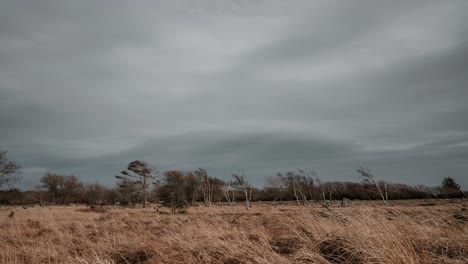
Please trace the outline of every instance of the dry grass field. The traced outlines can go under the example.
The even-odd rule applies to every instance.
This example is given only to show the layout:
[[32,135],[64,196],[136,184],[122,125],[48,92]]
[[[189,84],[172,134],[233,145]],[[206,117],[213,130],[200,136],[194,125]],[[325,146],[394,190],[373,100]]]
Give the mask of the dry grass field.
[[[84,206],[53,207],[3,208],[0,212],[0,263],[7,263],[303,263],[468,263],[468,201],[455,200],[447,201],[420,201],[392,201],[392,206],[385,208],[377,202],[362,202],[349,207],[333,206],[330,211],[316,204],[311,206],[256,204],[247,212],[241,204],[233,206],[195,207],[182,214],[173,214],[168,209],[158,210],[151,208],[103,208],[91,209]],[[10,217],[12,209],[15,215]]]

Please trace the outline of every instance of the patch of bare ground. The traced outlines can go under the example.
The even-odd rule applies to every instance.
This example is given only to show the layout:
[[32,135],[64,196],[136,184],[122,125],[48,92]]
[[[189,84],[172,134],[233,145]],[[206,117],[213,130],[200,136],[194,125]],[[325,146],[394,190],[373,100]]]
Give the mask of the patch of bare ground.
[[390,207],[385,208],[374,202],[359,202],[352,206],[343,208],[333,204],[330,211],[317,204],[302,206],[291,204],[256,204],[248,211],[241,205],[190,208],[186,214],[172,213],[168,210],[107,207],[90,208],[82,206],[70,207],[59,207],[11,208],[15,213],[14,217],[9,217],[10,209],[0,211],[0,263],[232,263],[453,263],[468,263],[468,224],[467,201],[392,201]]

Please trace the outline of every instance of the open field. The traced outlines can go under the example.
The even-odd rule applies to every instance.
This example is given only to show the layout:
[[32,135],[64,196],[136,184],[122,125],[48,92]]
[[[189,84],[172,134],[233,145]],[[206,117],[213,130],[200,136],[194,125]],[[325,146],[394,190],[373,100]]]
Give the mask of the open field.
[[[3,208],[0,212],[0,263],[468,263],[468,200],[419,201],[391,201],[392,206],[385,208],[377,202],[362,202],[349,207],[339,207],[335,204],[330,211],[317,204],[311,206],[256,204],[247,212],[241,204],[233,206],[196,207],[183,214],[173,214],[167,209],[117,208],[91,209],[84,206],[12,208]],[[9,217],[13,209],[14,215]]]

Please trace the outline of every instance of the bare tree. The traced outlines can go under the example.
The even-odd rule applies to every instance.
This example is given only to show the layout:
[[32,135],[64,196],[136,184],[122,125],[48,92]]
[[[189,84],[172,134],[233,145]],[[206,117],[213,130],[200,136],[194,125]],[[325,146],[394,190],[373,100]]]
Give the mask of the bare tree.
[[336,190],[334,182],[326,181],[328,182],[323,183],[323,187],[328,197],[328,201],[332,202],[331,201],[333,200],[333,196],[332,196],[335,190]]
[[298,175],[296,175],[292,172],[287,172],[286,175],[286,177],[288,181],[290,186],[292,186],[293,192],[296,199],[298,205],[300,205],[299,199],[300,197],[300,187],[298,181]]
[[87,204],[94,205],[101,203],[101,206],[104,201],[104,199],[105,195],[108,190],[109,189],[97,182],[93,183],[88,183],[84,185],[82,195],[82,200],[86,202]]
[[301,204],[300,200],[302,200],[303,204],[309,204],[308,197],[313,187],[313,180],[310,176],[314,173],[313,171],[307,172],[300,170],[294,171],[290,171],[284,174],[278,173],[278,176],[283,179],[283,181],[287,187],[289,191],[293,193],[298,205]]
[[70,197],[75,196],[82,186],[82,184],[76,177],[72,175],[70,176],[54,174],[50,173],[46,173],[41,179],[42,187],[46,189],[48,193],[52,196],[52,203],[64,204],[68,201]]
[[274,192],[275,198],[275,200],[279,200],[280,202],[282,201],[287,188],[287,184],[280,173],[275,176],[269,177],[266,180],[266,187],[270,189]]
[[0,187],[5,184],[12,182],[14,182],[19,179],[19,175],[18,174],[20,167],[17,163],[12,161],[8,160],[6,156],[7,152],[0,149]]
[[231,206],[234,202],[235,197],[234,193],[234,189],[232,186],[232,184],[224,182],[221,187],[222,192],[223,192],[225,198],[229,203]]
[[200,189],[203,195],[203,198],[205,206],[210,207],[212,206],[213,198],[214,186],[212,178],[208,176],[208,174],[206,170],[199,168],[192,173],[199,179],[200,183]]
[[242,173],[238,174],[233,174],[232,176],[234,179],[233,186],[234,186],[238,189],[243,192],[245,196],[245,201],[246,209],[247,211],[251,207],[251,203],[252,193],[253,188],[248,182],[245,178],[243,171]]
[[314,177],[315,175],[315,182],[318,187],[318,188],[320,192],[321,198],[325,204],[326,202],[325,189],[324,185],[322,181],[318,176],[318,175],[315,174]]
[[155,179],[155,176],[152,174],[155,170],[151,167],[144,161],[136,160],[128,164],[127,169],[129,171],[122,171],[120,175],[114,176],[121,181],[121,186],[130,188],[132,184],[137,187],[143,194],[143,206],[145,209],[147,201],[148,189],[150,185],[151,180]]
[[367,183],[371,184],[376,186],[377,190],[383,201],[384,205],[384,206],[388,206],[388,199],[387,184],[383,182],[383,189],[381,186],[382,183],[376,181],[372,173],[369,169],[361,167],[360,168],[356,170],[361,176],[364,182]]
[[[315,182],[318,178],[319,179],[315,171],[311,170],[306,171],[299,169],[298,171],[299,173],[297,177],[300,183],[300,192],[303,198],[304,202],[304,203],[308,204],[307,197],[308,195],[310,199],[313,199],[314,195],[313,194],[315,191]],[[315,181],[314,179],[315,176]]]

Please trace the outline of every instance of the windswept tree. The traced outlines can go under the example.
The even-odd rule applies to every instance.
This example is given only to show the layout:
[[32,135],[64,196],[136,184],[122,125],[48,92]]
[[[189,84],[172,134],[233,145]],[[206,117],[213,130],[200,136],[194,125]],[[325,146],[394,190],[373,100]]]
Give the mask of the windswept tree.
[[136,160],[129,163],[127,167],[127,171],[122,171],[120,175],[116,175],[115,177],[120,180],[119,186],[126,191],[128,196],[130,191],[136,191],[143,194],[143,207],[146,207],[148,191],[151,181],[155,179],[153,172],[155,172],[154,168],[150,167],[145,161]]
[[280,202],[283,201],[283,198],[287,190],[287,186],[286,182],[280,173],[279,173],[275,176],[271,176],[266,179],[266,182],[265,189],[273,192],[275,201],[279,200]]
[[203,199],[205,206],[209,207],[213,205],[214,200],[214,196],[216,192],[221,185],[218,179],[209,176],[206,170],[200,168],[194,171],[193,172],[193,176],[194,175],[198,178],[200,190],[203,196]]
[[14,182],[19,179],[19,174],[18,174],[20,167],[17,163],[9,160],[6,158],[7,151],[1,150],[0,148],[0,187],[2,187],[2,185]]
[[65,204],[71,197],[76,196],[83,185],[78,179],[78,178],[72,175],[68,176],[49,173],[46,173],[40,180],[42,184],[42,188],[45,188],[51,197],[53,203],[60,204]]
[[119,195],[118,194],[120,204],[123,205],[133,203],[141,202],[141,190],[138,185],[133,178],[128,177],[124,175],[116,175],[115,177],[120,180],[116,183],[116,190]]
[[363,180],[363,182],[368,184],[375,185],[379,194],[381,197],[385,206],[388,206],[388,198],[387,185],[386,183],[378,182],[375,180],[374,176],[370,170],[366,168],[360,167],[357,171],[361,176]]
[[[316,200],[322,200],[324,204],[328,204],[333,199],[332,195],[335,190],[334,185],[332,182],[326,181],[328,182],[323,182],[319,176],[315,173],[313,173],[315,182],[319,193],[320,199],[318,199],[316,194]],[[328,196],[328,201],[327,199]]]
[[226,182],[222,182],[221,189],[222,192],[227,202],[232,206],[235,201],[235,192],[234,194],[235,189],[233,187],[231,183]]
[[248,211],[251,206],[252,195],[253,187],[246,179],[244,174],[243,172],[239,174],[234,174],[231,176],[235,179],[232,183],[232,187],[233,186],[240,191],[244,193],[245,199],[246,211],[247,209]]
[[312,198],[314,190],[314,181],[312,177],[316,174],[312,171],[304,171],[299,169],[296,171],[289,171],[284,174],[280,173],[277,174],[277,177],[283,181],[287,190],[289,194],[295,198],[298,205],[300,205],[302,200],[304,204],[308,204],[308,197]]
[[300,182],[301,180],[299,175],[295,174],[295,172],[291,171],[284,174],[284,175],[279,173],[278,176],[282,178],[286,183],[287,189],[288,187],[289,192],[292,192],[294,196],[298,205],[300,205],[300,199],[307,200],[305,199],[304,198],[304,194],[301,190],[301,186]]

